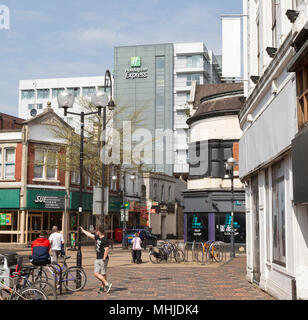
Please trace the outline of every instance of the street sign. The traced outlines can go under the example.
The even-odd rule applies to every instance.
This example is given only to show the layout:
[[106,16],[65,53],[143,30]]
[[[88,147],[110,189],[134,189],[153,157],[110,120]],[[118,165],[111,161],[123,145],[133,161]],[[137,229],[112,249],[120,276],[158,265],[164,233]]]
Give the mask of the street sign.
[[127,223],[129,219],[129,215],[128,210],[122,209],[121,210],[121,222],[126,221]]

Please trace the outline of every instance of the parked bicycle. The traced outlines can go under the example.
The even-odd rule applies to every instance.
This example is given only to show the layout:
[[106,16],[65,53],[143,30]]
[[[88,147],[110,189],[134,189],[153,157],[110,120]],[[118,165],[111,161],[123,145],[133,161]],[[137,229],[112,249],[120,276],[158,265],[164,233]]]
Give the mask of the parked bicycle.
[[223,259],[223,253],[221,249],[221,242],[218,242],[210,240],[209,241],[202,243],[201,244],[201,250],[195,250],[195,259],[200,263],[204,262],[204,259],[207,254],[210,259],[216,260],[215,261],[220,263]]
[[23,289],[19,289],[15,280],[10,277],[6,276],[1,277],[0,275],[0,300],[49,300],[45,292],[37,288],[31,287],[27,287]]
[[[74,266],[68,267],[66,261],[72,257],[69,256],[63,257],[63,263],[61,267],[59,264],[50,264],[45,266],[51,275],[52,279],[56,281],[56,286],[59,287],[63,283],[64,287],[69,291],[76,292],[82,290],[85,286],[87,282],[87,276],[85,272],[82,267]],[[34,282],[39,281],[43,283],[48,283],[49,279],[47,273],[44,269],[44,266],[39,266],[32,270],[31,271],[31,275],[33,276]],[[77,281],[78,277],[80,278],[80,281]]]
[[149,251],[149,257],[151,262],[156,264],[157,263],[162,263],[160,262],[165,261],[167,262],[173,259],[177,262],[179,263],[185,261],[185,256],[184,252],[180,249],[178,248],[177,244],[168,241],[164,241],[160,246],[155,247],[151,247]]

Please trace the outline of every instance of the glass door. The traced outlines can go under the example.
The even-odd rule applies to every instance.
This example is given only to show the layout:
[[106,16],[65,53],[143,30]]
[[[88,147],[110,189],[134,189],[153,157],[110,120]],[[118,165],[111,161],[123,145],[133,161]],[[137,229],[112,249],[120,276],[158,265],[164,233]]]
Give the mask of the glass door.
[[28,221],[28,232],[29,238],[28,236],[28,241],[32,242],[33,241],[37,238],[42,230],[43,227],[42,222],[43,224],[42,214],[29,214]]

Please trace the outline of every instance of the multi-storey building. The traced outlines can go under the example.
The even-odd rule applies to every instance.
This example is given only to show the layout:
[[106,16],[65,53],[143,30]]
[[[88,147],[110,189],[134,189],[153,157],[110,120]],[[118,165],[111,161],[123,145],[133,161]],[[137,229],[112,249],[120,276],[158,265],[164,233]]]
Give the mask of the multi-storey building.
[[174,174],[187,176],[189,169],[187,154],[188,152],[188,126],[186,122],[188,117],[188,103],[190,100],[190,94],[192,85],[194,81],[199,85],[210,83],[220,83],[220,68],[212,51],[208,51],[204,44],[200,42],[201,43],[182,43],[174,44],[174,129]]
[[308,232],[307,207],[308,200],[307,167],[308,160],[307,145],[307,103],[308,75],[307,71],[308,23],[308,4],[306,0],[258,0],[244,0],[244,70],[246,102],[240,113],[240,125],[243,131],[243,136],[240,141],[240,178],[246,185],[247,256],[247,279],[258,284],[262,289],[281,299],[308,299],[308,253],[307,236]]
[[[155,171],[165,173],[169,175],[188,173],[187,156],[187,113],[190,90],[193,80],[199,84],[210,83],[220,81],[220,68],[212,52],[208,52],[203,43],[190,43],[174,44],[165,44],[143,45],[120,47],[115,47],[115,76],[114,83],[116,104],[126,107],[125,112],[116,119],[116,126],[121,126],[123,121],[128,119],[129,115],[138,110],[142,111],[140,115],[141,119],[139,127],[149,130],[153,139],[152,144],[152,165],[148,166]],[[168,145],[164,144],[155,134],[159,131],[173,133]],[[162,155],[163,161],[158,161]]]
[[[59,108],[57,98],[60,93],[64,91],[74,94],[75,98],[75,102],[71,111],[78,113],[85,110],[87,103],[94,92],[104,90],[104,76],[99,76],[95,77],[85,77],[67,78],[45,79],[19,80],[19,102],[18,113],[20,118],[28,119],[43,112],[43,109],[49,101],[51,102],[55,112],[69,124],[74,127],[79,128],[80,124],[80,119],[73,115],[64,116],[63,109]],[[91,119],[87,116],[86,121],[91,122]],[[109,88],[107,88],[105,92],[109,93]]]

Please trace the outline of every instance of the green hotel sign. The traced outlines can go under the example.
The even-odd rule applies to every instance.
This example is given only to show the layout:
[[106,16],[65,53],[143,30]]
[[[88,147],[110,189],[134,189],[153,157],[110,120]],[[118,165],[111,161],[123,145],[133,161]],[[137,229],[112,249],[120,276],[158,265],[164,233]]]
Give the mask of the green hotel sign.
[[148,69],[146,68],[141,68],[141,57],[139,56],[135,56],[130,58],[130,68],[125,70],[125,78],[133,80],[136,79],[148,78]]
[[136,57],[131,57],[131,66],[132,68],[141,67],[141,57],[139,56],[134,56]]

